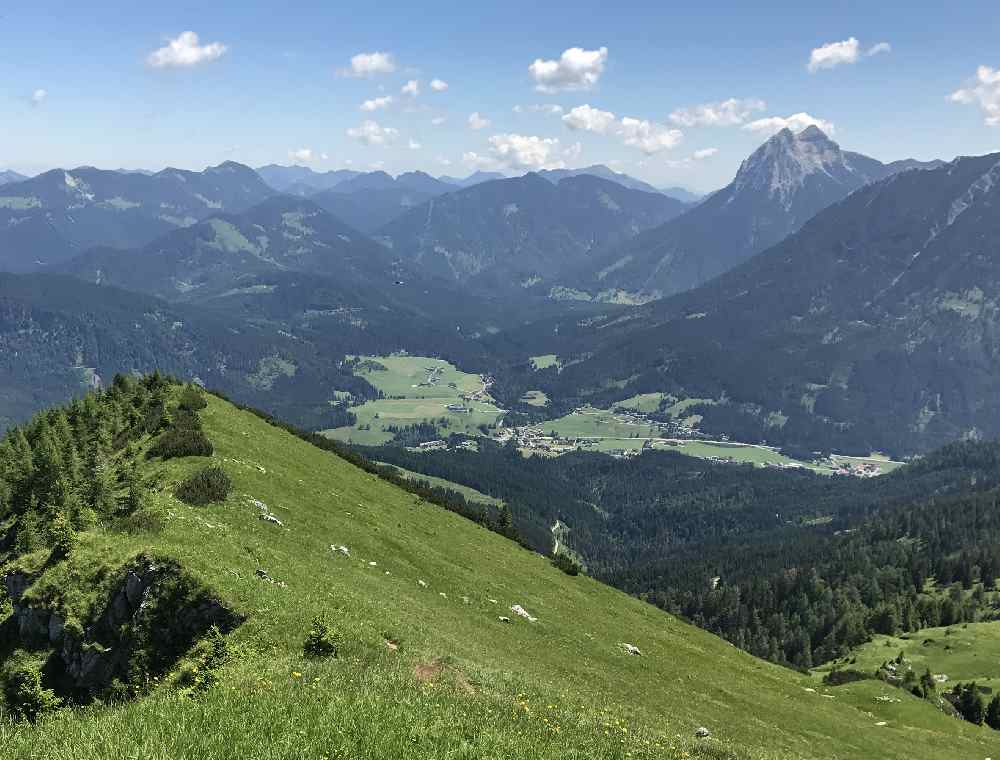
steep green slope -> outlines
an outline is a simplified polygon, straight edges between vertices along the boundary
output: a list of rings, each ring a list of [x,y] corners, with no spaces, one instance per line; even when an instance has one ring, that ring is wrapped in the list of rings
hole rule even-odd
[[[215,450],[210,463],[224,467],[234,486],[226,502],[191,508],[173,497],[176,484],[208,463],[204,457],[138,459],[140,479],[151,491],[145,511],[162,515],[161,530],[120,532],[104,526],[84,532],[69,559],[56,561],[43,549],[16,559],[21,569],[38,573],[22,599],[42,600],[46,588],[70,607],[84,603],[69,591],[110,575],[141,553],[171,558],[245,620],[229,636],[229,660],[214,672],[218,683],[192,697],[162,679],[139,701],[50,714],[33,726],[0,721],[0,745],[8,758],[273,758],[626,758],[983,758],[1000,750],[994,734],[961,724],[914,700],[885,706],[874,701],[881,687],[860,683],[823,697],[808,678],[760,661],[635,599],[583,577],[566,577],[543,559],[472,523],[424,502],[213,397],[200,417]],[[338,659],[305,660],[301,648],[314,614],[326,612],[342,637]],[[257,498],[284,524],[262,521]],[[510,611],[520,604],[538,619],[532,623]],[[640,647],[642,657],[624,654],[623,641]],[[692,734],[703,724],[713,737],[697,741]],[[350,557],[331,551],[331,545],[349,547]],[[145,435],[136,441],[141,453],[151,442]]]

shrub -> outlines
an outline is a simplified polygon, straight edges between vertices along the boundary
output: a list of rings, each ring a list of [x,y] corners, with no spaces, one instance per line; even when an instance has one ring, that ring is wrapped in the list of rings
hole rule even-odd
[[[855,669],[835,669],[826,674],[823,679],[823,683],[830,686],[838,686],[854,682],[871,679],[870,675]]]
[[[339,643],[337,633],[330,627],[325,615],[318,615],[313,619],[311,628],[304,642],[303,647],[304,654],[308,657],[323,658],[337,656]]]
[[[205,434],[198,427],[179,427],[175,426],[166,431],[158,438],[149,451],[149,457],[160,457],[164,460],[174,458],[189,456],[211,456],[215,448]]]
[[[58,559],[64,559],[69,557],[76,546],[78,538],[70,519],[61,511],[52,521],[49,527],[49,535],[54,557]]]
[[[207,407],[207,403],[202,392],[193,385],[187,385],[181,394],[179,401],[179,408],[186,411],[195,412]]]
[[[158,509],[146,507],[124,516],[116,522],[116,528],[123,532],[134,535],[145,533],[159,533],[165,525],[166,521],[165,515]]]
[[[178,687],[190,689],[194,693],[204,691],[216,685],[219,680],[215,672],[229,657],[229,651],[227,642],[217,626],[213,624],[205,637],[195,645],[188,656],[188,660],[178,671],[174,681]]]
[[[191,505],[203,506],[213,502],[224,501],[229,495],[231,488],[231,480],[221,467],[208,467],[197,472],[179,485],[176,492],[176,497]]]
[[[0,676],[3,694],[8,710],[15,719],[33,722],[42,714],[58,708],[61,701],[51,689],[44,689],[39,669],[23,655],[13,659]]]
[[[559,569],[568,575],[573,576],[579,575],[582,570],[580,563],[566,553],[559,553],[552,558],[552,564]]]

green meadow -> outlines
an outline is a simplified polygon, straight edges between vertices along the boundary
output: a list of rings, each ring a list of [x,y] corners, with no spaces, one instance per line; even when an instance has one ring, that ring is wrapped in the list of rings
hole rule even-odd
[[[378,445],[392,440],[391,427],[399,428],[424,422],[438,423],[439,431],[444,437],[453,432],[477,434],[482,426],[494,426],[501,416],[500,410],[487,393],[478,401],[464,401],[461,396],[483,391],[483,382],[478,375],[460,371],[453,365],[440,359],[403,355],[359,358],[363,361],[356,373],[384,393],[385,398],[366,402],[350,409],[357,417],[356,425],[323,431],[330,438],[360,445]],[[463,405],[468,411],[456,412],[448,409],[448,405]]]

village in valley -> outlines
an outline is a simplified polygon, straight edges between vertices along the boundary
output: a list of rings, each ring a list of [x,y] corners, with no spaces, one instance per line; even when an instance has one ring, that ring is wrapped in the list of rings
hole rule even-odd
[[[520,426],[506,424],[509,415],[489,393],[496,380],[490,375],[463,372],[444,360],[400,353],[382,357],[361,357],[355,371],[380,390],[384,397],[351,408],[359,420],[355,426],[325,431],[328,436],[359,445],[383,445],[393,440],[398,430],[420,423],[434,424],[441,437],[408,445],[411,450],[424,452],[455,448],[478,450],[477,440],[485,436],[504,446],[513,442],[524,456],[557,456],[576,451],[596,451],[624,460],[653,450],[669,450],[719,463],[744,464],[776,469],[810,469],[822,473],[867,478],[884,474],[900,464],[876,454],[869,457],[819,456],[811,462],[787,456],[775,447],[730,441],[725,435],[713,440],[698,429],[700,417],[691,411],[696,404],[716,403],[706,399],[664,400],[661,394],[649,394],[624,400],[611,409],[582,406],[559,418]],[[541,408],[549,404],[542,391],[533,391],[521,398],[524,404]]]

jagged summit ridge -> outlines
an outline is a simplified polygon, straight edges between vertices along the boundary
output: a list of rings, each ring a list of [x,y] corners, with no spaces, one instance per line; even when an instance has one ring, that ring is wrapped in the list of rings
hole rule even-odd
[[[818,127],[811,125],[796,134],[786,128],[774,135],[742,163],[731,189],[733,193],[748,189],[766,192],[770,198],[777,198],[786,209],[790,207],[794,194],[805,185],[810,175],[823,174],[840,183],[850,177],[854,184],[857,180],[861,171],[852,165],[838,144],[831,139]]]

